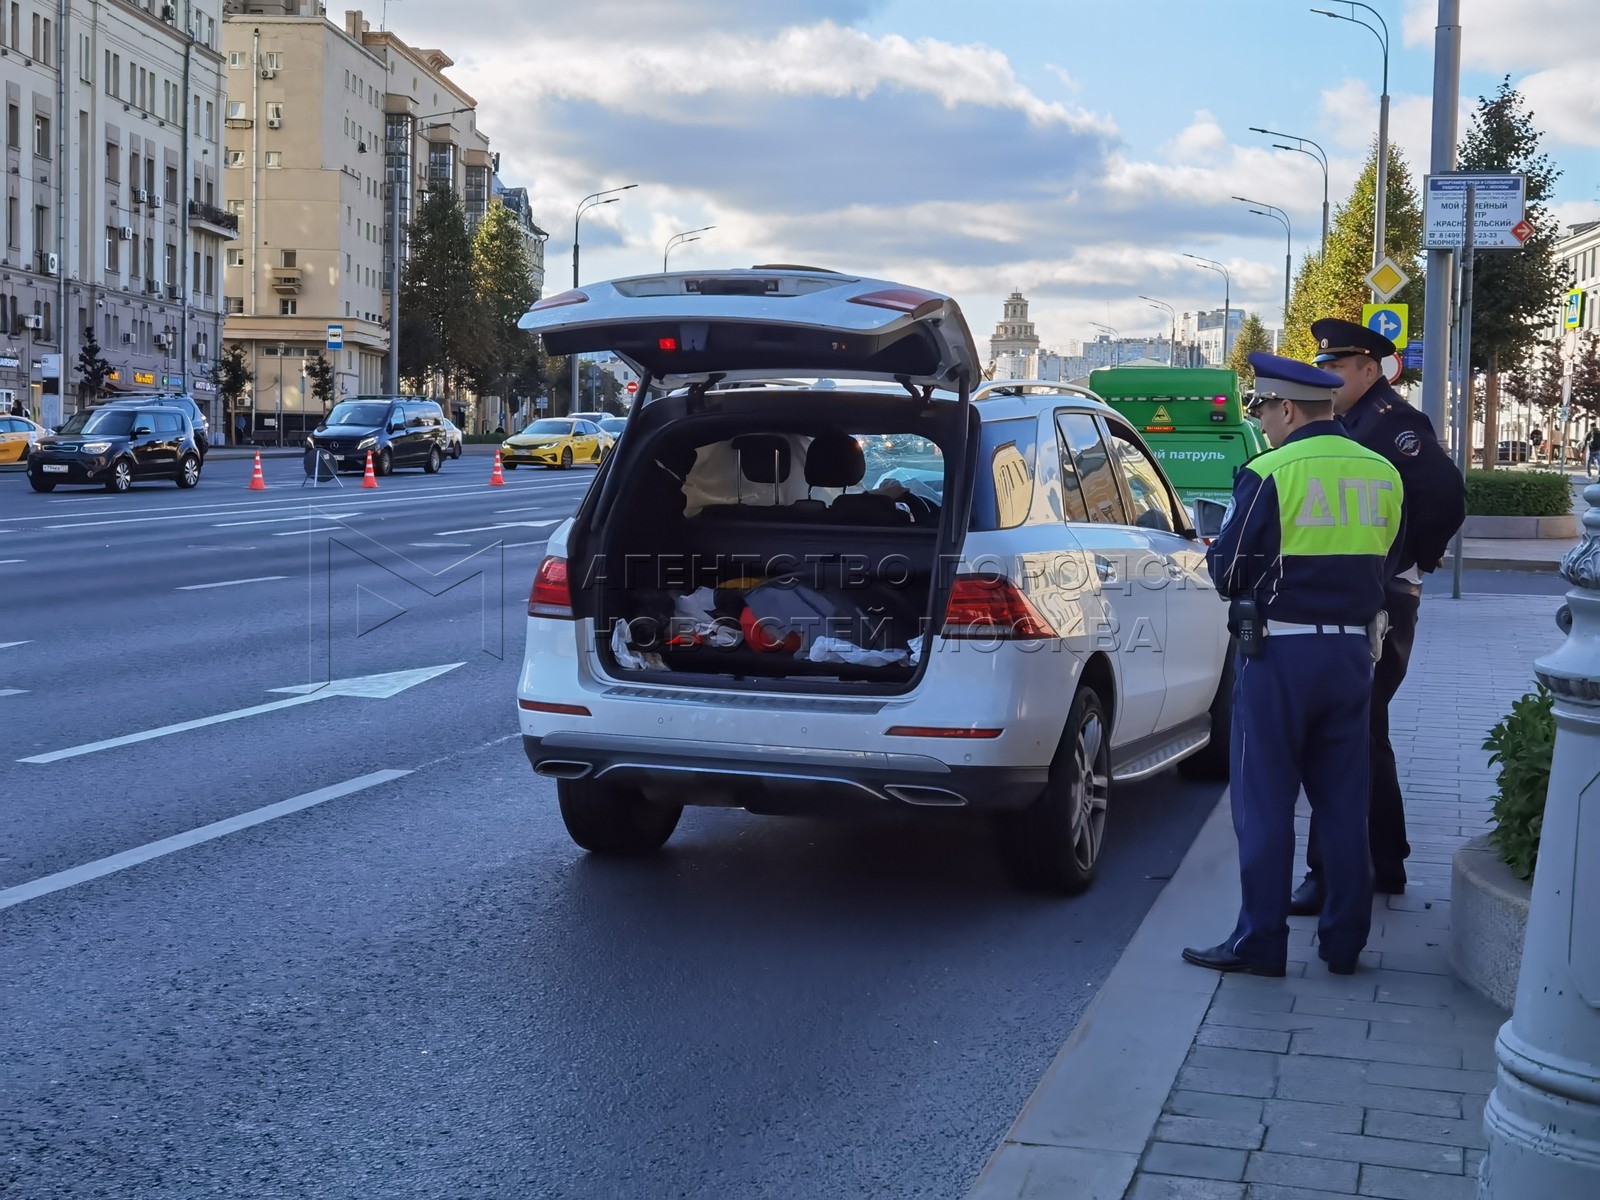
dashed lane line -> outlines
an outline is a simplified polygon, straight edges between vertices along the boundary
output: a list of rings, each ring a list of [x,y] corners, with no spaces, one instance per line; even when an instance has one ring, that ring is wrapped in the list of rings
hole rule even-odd
[[[146,863],[154,859],[401,778],[412,773],[408,770],[389,769],[372,773],[263,807],[0,891],[0,910],[11,907]]]
[[[175,590],[185,591],[204,590],[244,585],[253,583],[283,580],[288,577],[281,576],[256,577],[177,587]]]

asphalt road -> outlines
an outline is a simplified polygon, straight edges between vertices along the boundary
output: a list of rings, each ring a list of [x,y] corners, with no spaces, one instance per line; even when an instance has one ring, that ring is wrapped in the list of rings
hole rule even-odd
[[[532,776],[515,735],[514,692],[527,590],[549,529],[576,505],[593,472],[514,472],[489,489],[487,459],[463,458],[437,477],[397,474],[373,490],[299,489],[298,462],[268,459],[268,492],[245,491],[250,462],[213,460],[195,492],[153,483],[121,497],[85,490],[35,496],[17,474],[0,476],[0,1135],[0,1196],[365,1197],[381,1196],[746,1197],[961,1196],[1117,957],[1219,794],[1166,776],[1116,792],[1110,844],[1097,887],[1071,903],[1025,899],[1004,886],[985,838],[960,821],[886,819],[843,825],[693,809],[659,860],[621,864],[586,859],[560,828],[551,785]],[[1510,577],[1482,590],[1533,589],[1538,577]],[[274,690],[358,679],[313,693]]]

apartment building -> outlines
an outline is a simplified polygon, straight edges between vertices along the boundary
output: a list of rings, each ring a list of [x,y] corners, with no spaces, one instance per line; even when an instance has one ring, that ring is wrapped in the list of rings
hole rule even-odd
[[[51,425],[90,399],[78,387],[77,357],[90,326],[112,371],[107,391],[189,388],[203,404],[216,395],[208,376],[220,338],[221,301],[217,264],[234,227],[214,205],[220,187],[218,139],[221,98],[221,0],[69,0],[65,31],[59,3],[13,0],[0,7],[0,72],[6,103],[5,243],[0,249],[0,400],[17,399]]]
[[[497,173],[492,182],[495,199],[515,216],[522,238],[535,298],[543,297],[545,284],[545,244],[549,236],[533,219],[530,197],[526,188],[508,188],[502,184]]]

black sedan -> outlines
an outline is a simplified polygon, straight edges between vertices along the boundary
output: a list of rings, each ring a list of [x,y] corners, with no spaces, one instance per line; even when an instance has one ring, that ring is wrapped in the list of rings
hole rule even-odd
[[[115,492],[126,492],[136,480],[148,479],[172,480],[181,488],[192,488],[200,481],[201,457],[193,426],[184,410],[157,406],[139,407],[120,405],[76,413],[52,435],[41,439],[27,459],[28,479],[34,491],[51,492],[59,484],[102,485]]]

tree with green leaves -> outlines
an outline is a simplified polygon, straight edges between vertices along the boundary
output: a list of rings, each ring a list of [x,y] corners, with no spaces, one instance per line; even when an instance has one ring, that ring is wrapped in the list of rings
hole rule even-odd
[[[234,417],[245,410],[243,399],[255,378],[249,367],[249,359],[244,347],[236,343],[224,347],[213,362],[210,373],[210,380],[222,398],[230,432],[236,429]]]
[[[82,393],[87,400],[98,400],[103,394],[105,385],[114,370],[103,356],[92,325],[85,329],[84,340],[79,352],[77,365]]]
[[[512,211],[497,203],[480,223],[472,245],[472,273],[479,307],[483,320],[483,353],[473,365],[473,381],[480,391],[505,395],[513,377],[527,361],[535,336],[518,328],[517,322],[537,298],[521,230]]]
[[[1570,400],[1574,416],[1581,414],[1593,420],[1600,419],[1600,336],[1593,332],[1582,334],[1572,365],[1572,376]]]
[[[307,362],[305,374],[313,396],[325,411],[331,408],[334,399],[336,382],[334,366],[323,354],[319,353]]]
[[[1561,173],[1539,148],[1541,136],[1523,99],[1506,76],[1493,96],[1483,96],[1458,152],[1460,172],[1520,173],[1526,176],[1526,220],[1534,229],[1520,250],[1487,250],[1474,253],[1471,365],[1485,376],[1483,470],[1493,469],[1497,458],[1499,405],[1502,373],[1519,366],[1536,346],[1566,288],[1566,277],[1553,252],[1561,228],[1546,204]]]
[[[450,187],[430,187],[408,227],[411,252],[403,267],[400,357],[400,373],[420,391],[429,391],[435,379],[443,379],[446,390],[466,385],[483,348],[483,327],[473,273],[472,245],[461,200]]]
[[[1232,344],[1227,366],[1238,374],[1240,390],[1253,390],[1255,383],[1254,371],[1249,362],[1249,354],[1261,352],[1272,352],[1271,336],[1257,313],[1250,313],[1243,320]]]
[[[1361,323],[1362,306],[1370,302],[1370,289],[1364,278],[1371,269],[1374,243],[1377,153],[1375,144],[1349,197],[1335,209],[1330,221],[1326,258],[1309,251],[1302,263],[1294,285],[1281,354],[1308,361],[1317,349],[1309,328],[1312,322],[1329,316]],[[1418,194],[1398,146],[1388,146],[1385,252],[1411,279],[1393,301],[1409,305],[1410,337],[1420,337],[1425,291],[1422,254],[1423,218]]]

